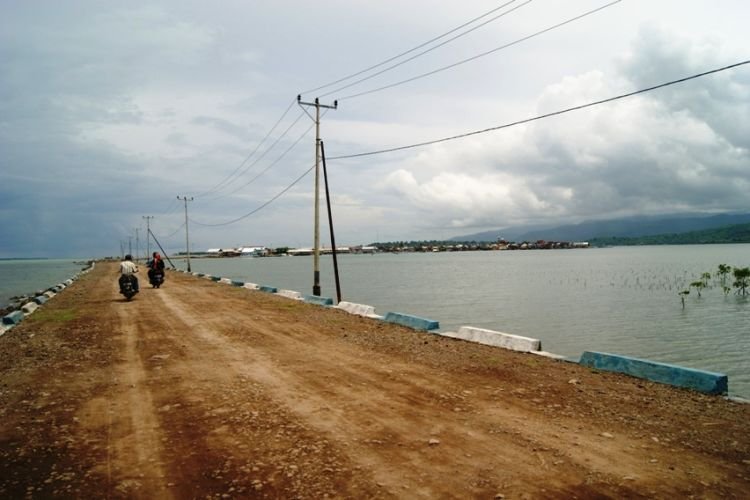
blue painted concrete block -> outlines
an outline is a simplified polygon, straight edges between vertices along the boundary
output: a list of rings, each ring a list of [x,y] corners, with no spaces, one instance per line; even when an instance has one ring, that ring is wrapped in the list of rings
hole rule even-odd
[[[232,280],[231,284],[234,286],[238,287],[242,287],[244,286],[244,282],[240,281]]]
[[[384,321],[398,324],[419,330],[434,330],[439,328],[439,322],[434,320],[427,319],[401,313],[393,312],[388,312],[384,317]]]
[[[304,295],[304,301],[309,303],[318,305],[323,306],[333,306],[333,299],[328,297],[324,297],[312,295]]]
[[[2,323],[5,325],[16,325],[22,321],[24,317],[23,311],[17,310],[5,315],[2,319]]]
[[[656,382],[690,389],[709,394],[726,394],[728,390],[728,377],[724,374],[705,371],[673,365],[606,353],[585,351],[580,358],[579,364],[607,371],[622,373]]]
[[[264,285],[260,285],[258,289],[258,290],[269,293],[276,293],[278,288],[269,286]]]
[[[47,302],[48,298],[45,296],[43,295],[39,295],[35,297],[34,296],[33,300],[36,304],[41,305]]]

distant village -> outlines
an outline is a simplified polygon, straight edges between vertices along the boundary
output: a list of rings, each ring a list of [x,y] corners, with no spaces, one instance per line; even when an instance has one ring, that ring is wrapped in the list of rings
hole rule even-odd
[[[589,242],[548,241],[540,240],[533,242],[510,242],[500,238],[497,242],[457,242],[447,241],[397,242],[375,243],[369,245],[341,246],[336,247],[336,254],[410,253],[464,252],[469,251],[511,251],[534,250],[575,249],[589,248]],[[260,245],[246,245],[229,248],[213,248],[200,252],[191,252],[191,256],[213,258],[250,257],[297,256],[307,256],[313,254],[313,248],[292,248],[288,247],[270,248]],[[331,247],[324,247],[319,250],[321,254],[333,254]]]

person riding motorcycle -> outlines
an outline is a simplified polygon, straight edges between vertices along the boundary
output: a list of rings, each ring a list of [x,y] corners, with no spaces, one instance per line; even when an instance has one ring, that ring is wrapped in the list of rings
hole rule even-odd
[[[147,263],[148,267],[148,274],[150,282],[153,282],[156,275],[161,273],[163,279],[165,265],[163,260],[158,252],[153,252],[152,257]]]
[[[120,275],[119,282],[121,289],[124,282],[130,280],[136,293],[139,291],[139,288],[137,276],[138,268],[136,264],[132,262],[132,256],[128,253],[120,264],[119,271]]]

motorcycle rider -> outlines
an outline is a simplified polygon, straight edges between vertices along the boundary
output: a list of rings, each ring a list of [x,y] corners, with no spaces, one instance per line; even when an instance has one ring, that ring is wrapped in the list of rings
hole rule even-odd
[[[152,257],[147,264],[149,269],[148,272],[149,280],[152,281],[155,275],[158,273],[164,274],[164,270],[165,266],[164,262],[158,252],[153,252]]]
[[[133,287],[137,294],[139,288],[137,276],[138,268],[136,264],[132,262],[132,256],[129,254],[127,254],[122,262],[120,262],[120,266],[119,271],[120,275],[119,282],[121,289],[123,284],[126,280],[130,280],[133,284]]]

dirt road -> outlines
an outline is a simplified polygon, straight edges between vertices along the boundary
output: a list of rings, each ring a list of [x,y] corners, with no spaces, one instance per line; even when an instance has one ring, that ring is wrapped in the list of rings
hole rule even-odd
[[[0,339],[0,498],[642,498],[747,498],[750,493],[750,406],[616,375],[596,372],[576,365],[435,336],[267,294],[216,283],[178,273],[169,273],[163,289],[144,287],[132,302],[125,302],[117,292],[115,264],[103,263]]]

